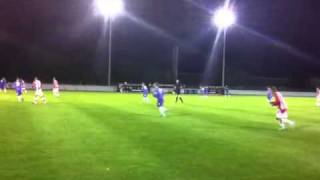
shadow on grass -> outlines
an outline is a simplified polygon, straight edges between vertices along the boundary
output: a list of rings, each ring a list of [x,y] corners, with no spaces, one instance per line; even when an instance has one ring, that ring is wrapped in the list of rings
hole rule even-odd
[[[178,178],[187,179],[215,177],[224,176],[229,177],[226,172],[230,171],[230,163],[234,163],[234,166],[238,166],[240,162],[248,164],[251,159],[252,155],[250,151],[242,151],[251,147],[246,143],[242,144],[243,139],[238,142],[229,137],[234,135],[240,131],[249,131],[249,135],[257,132],[257,128],[259,128],[259,133],[263,133],[266,135],[276,136],[272,128],[263,128],[266,124],[257,121],[256,125],[248,126],[246,121],[232,116],[223,116],[212,113],[192,113],[193,118],[197,117],[204,123],[200,126],[206,127],[201,132],[182,126],[170,121],[173,118],[163,118],[151,116],[148,114],[132,112],[123,108],[117,108],[105,105],[97,104],[92,104],[90,108],[85,108],[78,104],[71,104],[74,108],[89,116],[99,126],[104,127],[122,139],[127,139],[135,151],[136,150],[140,151],[138,155],[146,158],[151,157],[157,159],[158,165],[151,167],[144,167],[140,164],[135,168],[145,168],[155,172],[157,167],[163,169],[157,170],[159,179],[165,179],[169,178],[173,179]],[[221,128],[227,128],[230,132],[234,131],[235,134],[230,133],[230,136],[222,136],[205,132],[219,130],[221,133]],[[245,176],[250,176],[250,170],[246,167],[238,168],[244,172],[233,172],[240,174],[245,174]],[[221,163],[225,160],[225,164],[220,164],[220,168],[214,168],[216,163]],[[241,156],[246,156],[248,160],[243,160]],[[234,119],[228,122],[227,118]],[[235,125],[234,121],[240,122]],[[172,116],[176,115],[173,112]]]

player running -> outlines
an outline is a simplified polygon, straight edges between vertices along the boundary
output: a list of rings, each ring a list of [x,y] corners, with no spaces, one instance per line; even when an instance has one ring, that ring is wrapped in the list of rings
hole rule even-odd
[[[269,103],[272,102],[273,97],[273,93],[271,87],[267,87],[267,99]]]
[[[55,97],[59,97],[60,96],[59,89],[59,84],[55,77],[53,77],[53,89],[52,90],[53,94]]]
[[[209,87],[205,86],[207,87],[204,87],[204,93],[205,97],[208,97],[209,93]]]
[[[166,116],[165,111],[166,113],[166,108],[164,106],[164,90],[159,87],[157,83],[155,83],[154,86],[154,92],[153,94],[154,96],[157,100],[157,105],[159,109],[160,114],[163,118],[164,117]]]
[[[23,94],[22,89],[22,83],[21,79],[17,78],[15,84],[16,93],[18,101],[19,102],[23,102],[24,100],[23,96],[22,92]]]
[[[35,77],[33,84],[33,85],[35,89],[34,105],[35,104],[37,104],[39,99],[40,97],[41,99],[43,104],[46,104],[46,97],[45,97],[41,88],[41,81],[37,79],[39,78]]]
[[[286,129],[286,124],[288,124],[292,127],[296,126],[295,125],[295,122],[288,119],[288,107],[285,101],[285,100],[280,92],[274,87],[275,88],[272,88],[273,95],[275,100],[270,102],[272,106],[277,106],[278,110],[278,111],[276,114],[276,118],[279,122],[280,126],[280,130]]]
[[[181,96],[181,90],[182,86],[179,80],[176,80],[175,88],[176,98],[176,103],[177,103],[179,99],[182,103],[184,102]]]
[[[200,86],[200,94],[202,94],[204,98],[205,96],[207,99],[209,92],[209,88],[206,86]]]
[[[19,79],[21,80],[22,92],[23,93],[27,93],[26,85],[24,80],[23,79]]]
[[[319,108],[320,106],[320,90],[319,86],[316,90],[316,104]]]
[[[149,90],[148,89],[148,88],[145,83],[142,83],[142,88],[143,98],[144,102],[149,103],[150,101],[148,97]]]
[[[6,87],[7,89],[7,82],[5,78],[3,77],[0,81],[0,91],[6,93],[7,92]]]

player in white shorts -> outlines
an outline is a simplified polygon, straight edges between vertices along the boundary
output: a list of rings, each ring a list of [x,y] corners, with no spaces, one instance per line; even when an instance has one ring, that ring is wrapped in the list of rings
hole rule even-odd
[[[19,79],[21,80],[22,90],[23,93],[27,93],[27,90],[25,82],[23,79]]]
[[[280,126],[281,131],[282,130],[286,128],[286,124],[288,124],[292,127],[296,126],[295,125],[295,122],[288,119],[288,107],[282,95],[276,88],[272,88],[273,95],[274,97],[274,101],[270,102],[272,106],[277,106],[278,110],[276,114],[276,118],[279,122]]]
[[[59,84],[55,77],[53,77],[53,89],[52,90],[53,94],[55,97],[59,97],[60,96],[59,89]]]
[[[34,105],[35,104],[37,104],[39,100],[40,97],[42,102],[44,104],[46,104],[46,97],[45,97],[41,87],[41,81],[37,79],[39,78],[35,77],[33,84],[33,85],[35,89]]]

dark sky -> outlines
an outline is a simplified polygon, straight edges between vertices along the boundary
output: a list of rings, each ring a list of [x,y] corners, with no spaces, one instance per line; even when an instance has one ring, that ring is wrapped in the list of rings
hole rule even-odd
[[[50,81],[51,77],[56,76],[63,83],[105,84],[107,73],[107,37],[103,37],[104,27],[104,22],[102,18],[95,15],[93,7],[93,0],[0,0],[0,76],[5,76],[12,81],[16,76],[20,76],[30,81],[34,75],[45,81]],[[173,46],[180,46],[179,77],[187,84],[198,84],[203,82],[203,73],[209,61],[213,61],[210,76],[210,84],[220,84],[222,48],[221,41],[214,59],[209,60],[211,49],[217,30],[211,23],[211,13],[206,10],[215,9],[225,1],[218,0],[183,0],[125,0],[127,14],[116,18],[113,22],[113,82],[126,81],[133,82],[150,81],[171,82],[174,80],[172,64]],[[269,84],[273,84],[295,88],[312,88],[320,77],[320,57],[319,46],[320,38],[320,2],[315,0],[240,0],[232,2],[238,16],[238,24],[228,30],[227,47],[227,84],[234,86],[263,86]],[[139,19],[146,23],[138,23],[127,16]]]

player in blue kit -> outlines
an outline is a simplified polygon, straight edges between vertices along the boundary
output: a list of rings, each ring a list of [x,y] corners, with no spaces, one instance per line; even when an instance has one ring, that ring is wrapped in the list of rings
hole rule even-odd
[[[24,101],[22,93],[23,89],[22,91],[22,81],[18,78],[17,77],[15,84],[16,93],[18,101],[19,102],[20,102]]]
[[[148,88],[145,83],[142,83],[142,88],[143,98],[144,102],[149,103],[150,101],[148,97],[149,90],[148,89]]]
[[[273,92],[271,88],[272,87],[267,87],[267,96],[268,102],[271,102],[273,98]]]
[[[3,77],[0,81],[0,92],[2,92],[6,93],[7,92],[6,87],[7,89],[7,82],[5,78]]]
[[[159,87],[157,83],[155,83],[154,86],[154,90],[153,94],[154,96],[157,100],[157,105],[159,109],[160,114],[163,118],[164,117],[166,116],[165,111],[166,113],[166,108],[164,106],[164,91],[163,89]]]
[[[209,87],[205,86],[207,87],[204,87],[204,94],[207,98],[209,94]]]
[[[206,86],[200,86],[200,94],[204,95],[202,96],[204,97],[208,97],[209,93],[209,88]]]

